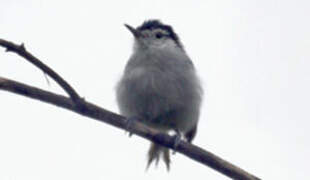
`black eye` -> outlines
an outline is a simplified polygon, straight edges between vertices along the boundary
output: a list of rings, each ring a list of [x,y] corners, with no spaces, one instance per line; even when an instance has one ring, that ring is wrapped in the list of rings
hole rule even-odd
[[[157,33],[156,36],[157,39],[161,39],[164,35],[161,33]]]

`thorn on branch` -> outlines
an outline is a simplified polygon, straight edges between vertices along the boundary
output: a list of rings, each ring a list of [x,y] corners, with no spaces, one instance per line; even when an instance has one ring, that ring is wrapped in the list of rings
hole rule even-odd
[[[19,46],[20,50],[25,51],[26,51],[26,49],[24,43],[23,43]]]
[[[44,71],[43,73],[48,86],[50,87],[51,85],[47,75]]]
[[[22,45],[16,46],[15,47],[11,45],[12,46],[7,46],[5,52],[10,52],[10,51],[14,52],[16,50],[22,51],[26,51],[26,49],[24,43],[20,44]]]

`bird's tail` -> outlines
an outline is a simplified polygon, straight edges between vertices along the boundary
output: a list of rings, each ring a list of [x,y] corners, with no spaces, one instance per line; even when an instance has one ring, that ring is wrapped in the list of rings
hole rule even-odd
[[[148,169],[150,165],[155,159],[155,163],[157,167],[160,158],[162,157],[166,165],[168,172],[170,168],[170,160],[169,149],[159,145],[155,143],[151,143],[150,150],[149,148],[148,155],[148,160],[146,169]]]

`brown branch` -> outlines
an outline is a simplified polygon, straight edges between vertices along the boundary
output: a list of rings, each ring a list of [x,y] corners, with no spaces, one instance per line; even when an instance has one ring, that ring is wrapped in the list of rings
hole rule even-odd
[[[40,61],[25,50],[23,46],[17,46],[7,41],[0,39],[0,45],[6,47],[8,51],[12,51],[17,53],[30,61],[45,72],[48,71],[55,77],[58,81],[57,82],[64,88],[69,88],[65,91],[71,96],[71,99],[64,96],[55,94],[47,91],[21,83],[0,77],[0,89],[21,95],[64,108],[80,114],[109,124],[122,129],[126,130],[126,118],[117,114],[113,113],[91,103],[84,101],[80,101],[79,97],[68,83],[67,83],[50,68],[45,65]],[[177,147],[176,151],[185,155],[192,159],[212,168],[221,173],[233,179],[252,180],[258,180],[260,179],[238,167],[203,149],[199,147],[181,140]],[[175,138],[166,134],[161,133],[154,129],[150,128],[139,122],[133,122],[130,128],[132,133],[134,133],[144,138],[169,148],[173,148],[174,146]],[[84,108],[76,108],[76,103],[74,98],[78,98],[79,104]],[[33,63],[31,59],[36,59]],[[40,65],[37,65],[38,61]]]
[[[41,61],[26,50],[24,44],[18,45],[8,41],[1,39],[0,40],[0,46],[2,46],[7,49],[6,50],[7,52],[11,52],[9,51],[16,53],[34,65],[48,75],[54,80],[65,90],[75,103],[79,104],[82,100],[75,90],[59,75],[53,70],[46,65]]]

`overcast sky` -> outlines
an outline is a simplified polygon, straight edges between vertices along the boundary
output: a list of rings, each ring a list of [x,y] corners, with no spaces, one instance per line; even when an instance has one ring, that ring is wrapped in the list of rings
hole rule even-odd
[[[195,144],[214,153],[263,179],[308,179],[310,152],[309,130],[310,124],[310,60],[310,22],[310,1],[304,0],[252,0],[248,1],[236,0],[170,1],[159,0],[155,1],[132,0],[128,1],[116,1],[38,0],[0,0],[0,38],[19,43],[24,42],[27,49],[60,74],[87,100],[114,112],[118,112],[115,100],[115,86],[132,51],[133,37],[122,24],[137,26],[147,19],[155,18],[173,26],[193,61],[203,82],[205,95]],[[0,90],[0,180],[62,180],[73,179],[77,180],[128,179],[201,179],[224,180],[228,178],[180,154],[173,155],[171,172],[167,173],[164,164],[160,163],[158,167],[151,166],[148,172],[144,172],[146,164],[146,153],[150,142],[135,136],[128,138],[123,131],[110,126],[56,107]],[[0,47],[0,76],[12,79],[60,94],[65,94],[52,79],[50,87],[46,82],[43,73],[15,54],[5,52]]]

